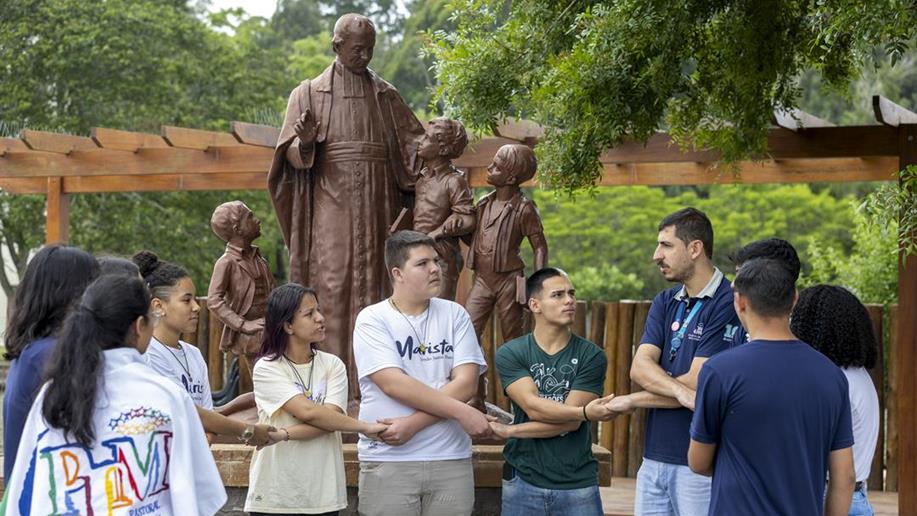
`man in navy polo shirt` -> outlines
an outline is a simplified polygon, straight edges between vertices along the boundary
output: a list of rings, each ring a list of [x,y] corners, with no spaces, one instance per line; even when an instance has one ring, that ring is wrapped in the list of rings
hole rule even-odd
[[[798,280],[801,269],[801,263],[797,251],[788,241],[776,238],[768,238],[755,241],[746,245],[729,257],[735,265],[737,274],[740,267],[746,262],[758,258],[764,258],[776,260],[788,268],[792,274],[794,283]],[[743,344],[748,341],[748,335],[743,326],[739,327],[733,339],[733,346]]]
[[[810,346],[796,339],[789,328],[789,317],[797,296],[793,273],[780,260],[754,259],[743,264],[734,282],[736,311],[751,338],[749,342],[714,357],[705,363],[699,377],[688,458],[691,469],[701,474],[713,476],[710,514],[793,514],[841,516],[847,514],[855,484],[851,414],[846,376],[834,363]]]
[[[712,263],[713,241],[712,225],[704,213],[694,208],[685,208],[665,217],[658,227],[657,247],[653,257],[665,279],[682,284],[657,294],[650,309],[642,338],[633,360],[630,377],[646,391],[610,400],[609,409],[626,413],[636,407],[648,407],[643,464],[638,472],[635,505],[635,514],[707,515],[710,496],[710,479],[694,473],[688,468],[687,454],[697,375],[706,359],[729,347],[740,325],[733,308],[731,284]]]

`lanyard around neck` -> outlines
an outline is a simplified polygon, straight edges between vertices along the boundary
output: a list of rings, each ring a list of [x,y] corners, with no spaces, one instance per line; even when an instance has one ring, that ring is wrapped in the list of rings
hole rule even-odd
[[[687,331],[687,327],[699,312],[704,302],[702,299],[698,299],[685,319],[682,321],[688,302],[680,302],[676,312],[675,319],[672,326],[673,333],[670,344],[670,361],[674,360],[676,354],[681,345]]]

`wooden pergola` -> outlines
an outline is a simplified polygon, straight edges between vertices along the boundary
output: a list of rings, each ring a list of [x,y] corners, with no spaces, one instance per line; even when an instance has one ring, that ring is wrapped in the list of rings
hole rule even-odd
[[[164,126],[159,135],[94,127],[89,138],[24,129],[19,138],[0,138],[0,189],[15,194],[42,194],[47,196],[46,242],[68,241],[70,195],[79,193],[264,189],[279,129],[234,121],[228,133]],[[739,163],[736,170],[714,166],[720,156],[712,151],[681,151],[666,133],[659,133],[644,143],[628,142],[605,151],[601,158],[604,173],[598,185],[679,185],[894,181],[902,168],[917,164],[917,115],[879,96],[872,99],[878,125],[837,127],[804,112],[774,113],[775,127],[769,131],[767,159]],[[917,514],[917,276],[917,260],[900,261],[899,276],[898,355],[892,358],[901,373],[893,389],[898,407],[898,485],[900,514]],[[472,187],[485,186],[486,167],[502,144],[523,142],[534,145],[541,133],[538,127],[521,121],[501,125],[496,136],[475,141],[454,164],[466,170]]]

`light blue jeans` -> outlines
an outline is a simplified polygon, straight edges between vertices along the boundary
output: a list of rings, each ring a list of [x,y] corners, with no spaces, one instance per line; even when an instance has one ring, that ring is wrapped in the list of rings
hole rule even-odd
[[[517,475],[511,480],[502,480],[502,516],[603,516],[603,509],[598,486],[567,490],[557,489],[546,489],[538,487],[526,482]]]
[[[866,487],[853,493],[852,500],[848,515],[851,516],[874,516],[874,511],[867,498]]]
[[[711,478],[693,473],[688,466],[665,463],[644,458],[643,462],[638,472],[635,501],[635,516],[671,515],[676,516],[704,516],[708,514],[711,492]]]

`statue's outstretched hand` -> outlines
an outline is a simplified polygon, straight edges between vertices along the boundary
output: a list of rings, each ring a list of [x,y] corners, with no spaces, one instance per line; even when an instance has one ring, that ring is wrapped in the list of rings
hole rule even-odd
[[[310,109],[307,109],[300,117],[294,125],[294,132],[299,138],[302,144],[311,145],[315,140],[317,136],[320,122],[315,120]]]

